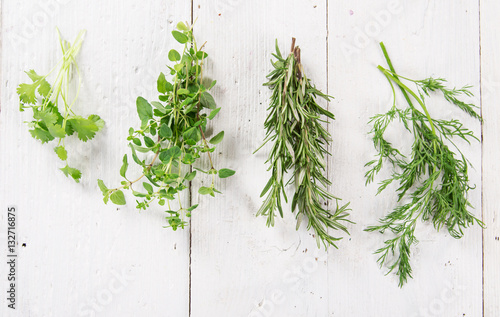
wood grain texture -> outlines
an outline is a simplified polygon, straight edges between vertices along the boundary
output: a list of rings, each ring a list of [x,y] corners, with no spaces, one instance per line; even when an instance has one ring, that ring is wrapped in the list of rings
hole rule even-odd
[[[335,182],[337,195],[352,202],[353,218],[357,225],[351,226],[351,238],[343,241],[337,250],[329,251],[329,312],[331,316],[452,316],[481,316],[481,231],[479,227],[468,229],[463,240],[454,240],[444,229],[438,234],[430,224],[419,223],[416,234],[420,241],[413,249],[411,261],[415,278],[399,290],[395,274],[384,276],[385,268],[380,269],[372,252],[381,247],[388,236],[362,231],[396,206],[395,185],[375,197],[377,182],[389,175],[387,170],[377,177],[375,183],[365,187],[363,165],[372,159],[375,152],[368,133],[371,127],[367,125],[370,117],[389,110],[392,94],[389,84],[376,68],[378,64],[387,66],[378,44],[383,40],[398,74],[417,79],[438,76],[450,79],[450,86],[475,85],[474,92],[479,94],[478,5],[464,1],[417,2],[391,1],[373,2],[357,1],[329,1],[329,92],[336,97],[331,110],[338,116],[333,126],[334,146],[330,169]],[[480,143],[468,147],[466,143],[462,150],[476,168],[470,171],[470,181],[477,186],[470,198],[479,216],[481,208],[481,158]],[[442,101],[440,96],[428,101],[431,114],[443,118],[452,117],[460,119],[479,136],[480,125]],[[409,144],[401,131],[394,130],[391,141],[397,144]],[[405,100],[399,95],[399,103]]]
[[[500,82],[498,18],[500,6],[495,0],[398,1],[254,0],[132,1],[10,0],[1,2],[0,141],[0,263],[5,261],[6,209],[10,204],[18,207],[18,231],[19,257],[18,311],[9,311],[4,295],[0,300],[0,316],[261,316],[346,316],[395,316],[496,317],[500,312],[500,240],[498,202],[499,113],[496,103]],[[472,101],[482,106],[483,126],[437,98],[429,99],[431,115],[457,118],[483,138],[483,143],[459,144],[474,166],[469,176],[476,189],[469,193],[475,215],[482,215],[488,229],[469,228],[462,239],[454,240],[445,230],[437,233],[431,224],[420,223],[417,234],[420,241],[411,254],[415,278],[400,290],[395,276],[379,268],[372,252],[381,245],[387,236],[362,231],[395,206],[395,196],[390,189],[376,197],[376,183],[364,187],[364,165],[375,155],[367,123],[372,115],[386,111],[391,99],[391,88],[375,66],[386,64],[377,43],[384,40],[397,72],[416,79],[432,76],[448,78],[450,86],[474,85]],[[126,139],[128,127],[139,125],[134,103],[138,95],[155,101],[156,79],[160,71],[166,72],[168,50],[180,47],[170,33],[177,22],[195,18],[195,37],[209,55],[205,76],[218,80],[212,94],[221,110],[208,134],[225,129],[225,137],[214,156],[215,167],[236,169],[234,177],[217,180],[216,186],[224,193],[214,198],[197,195],[203,177],[192,184],[192,204],[201,203],[193,213],[190,229],[174,231],[162,228],[165,221],[159,206],[139,213],[130,194],[127,206],[104,205],[95,179],[101,178],[110,186],[120,183],[119,170],[123,154],[129,152]],[[254,217],[262,201],[259,195],[269,176],[265,163],[268,147],[253,155],[264,138],[263,124],[271,91],[262,85],[271,68],[270,60],[276,38],[283,53],[288,52],[292,35],[298,40],[306,73],[320,89],[336,97],[328,106],[337,118],[328,127],[334,138],[328,163],[328,178],[333,181],[330,191],[352,205],[350,232],[339,244],[339,249],[317,250],[315,239],[303,226],[296,232],[294,215],[289,212],[271,228],[266,228],[265,219]],[[62,174],[52,146],[41,144],[30,136],[25,122],[32,114],[18,112],[17,85],[28,78],[22,71],[33,68],[42,73],[48,72],[60,56],[54,26],[58,26],[66,39],[73,40],[80,28],[88,29],[78,60],[85,81],[75,110],[83,114],[98,113],[106,122],[106,127],[94,140],[83,144],[70,142],[70,158],[83,173],[82,183],[76,184]],[[0,264],[0,291],[5,292],[7,265]],[[408,144],[395,129],[394,141]]]
[[[500,44],[500,35],[498,31],[498,17],[500,13],[500,3],[496,1],[483,0],[480,7],[481,13],[480,19],[481,23],[481,90],[482,114],[485,119],[483,127],[483,144],[482,148],[483,160],[482,164],[483,176],[483,219],[487,228],[483,232],[483,253],[484,269],[483,273],[484,293],[484,317],[498,316],[500,309],[500,216],[498,200],[500,196],[500,188],[498,184],[500,148],[500,120],[500,116],[498,108],[498,98],[500,98],[500,57],[497,52]]]
[[[135,1],[65,1],[55,2],[53,9],[41,7],[42,1],[3,1],[3,19],[2,108],[0,119],[1,143],[2,212],[8,203],[18,205],[18,242],[27,244],[19,249],[18,316],[187,316],[188,310],[189,231],[174,232],[163,229],[164,221],[160,209],[154,208],[147,212],[137,212],[132,195],[127,206],[104,205],[96,183],[96,178],[102,178],[109,186],[120,184],[119,170],[123,154],[129,152],[126,139],[128,127],[140,124],[135,109],[135,100],[139,94],[149,99],[156,96],[156,78],[168,60],[166,52],[175,44],[170,34],[174,20],[190,18],[190,3],[158,1],[145,5]],[[79,100],[73,109],[82,114],[98,113],[107,122],[104,130],[88,143],[69,142],[70,159],[83,173],[82,181],[78,185],[57,170],[61,166],[50,145],[44,145],[30,137],[25,123],[31,114],[18,112],[18,98],[15,91],[17,85],[27,80],[23,70],[35,69],[40,73],[47,73],[61,56],[55,29],[57,25],[66,39],[73,40],[79,29],[86,28],[87,32],[78,60],[84,80]],[[2,295],[0,315],[7,313],[5,297]],[[1,275],[6,277],[6,265],[0,265]],[[4,238],[6,220],[2,218],[1,227]],[[32,21],[36,25],[29,31]]]
[[[297,38],[297,44],[302,48],[302,60],[306,71],[320,88],[326,89],[326,8],[324,2],[314,1],[232,1],[194,1],[194,17],[198,19],[196,23],[196,35],[199,42],[207,41],[206,50],[209,54],[206,75],[217,80],[217,85],[214,89],[214,97],[222,109],[214,123],[215,127],[226,131],[225,141],[218,147],[221,155],[216,155],[215,164],[219,167],[228,167],[236,170],[236,175],[217,184],[224,194],[215,198],[200,198],[193,194],[194,202],[200,203],[201,209],[192,215],[192,316],[325,316],[327,312],[326,260],[324,251],[317,251],[314,240],[304,227],[295,232],[295,218],[291,212],[286,212],[284,219],[277,219],[275,228],[266,228],[264,216],[256,219],[255,215],[262,201],[259,195],[269,176],[266,170],[267,148],[252,156],[253,151],[259,147],[264,138],[263,124],[270,95],[270,90],[262,85],[271,69],[270,58],[275,49],[276,38],[283,53],[289,52],[292,35]],[[195,190],[202,184],[194,183]]]

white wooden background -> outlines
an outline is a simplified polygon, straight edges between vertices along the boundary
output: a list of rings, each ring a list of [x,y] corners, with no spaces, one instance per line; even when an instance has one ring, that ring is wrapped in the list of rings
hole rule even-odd
[[[499,0],[396,1],[242,0],[145,1],[119,0],[6,0],[1,2],[0,220],[0,294],[0,316],[362,316],[437,316],[500,317],[500,229],[498,205],[499,147],[500,53]],[[463,149],[474,165],[469,178],[478,187],[471,194],[475,214],[482,217],[488,228],[484,231],[475,226],[460,240],[454,240],[444,231],[436,233],[431,225],[419,224],[419,240],[412,257],[415,278],[400,290],[395,275],[384,276],[372,252],[385,240],[383,236],[362,230],[387,212],[395,198],[389,191],[375,197],[376,185],[364,187],[364,165],[375,153],[368,135],[368,117],[387,109],[391,95],[389,86],[375,65],[385,63],[377,43],[384,41],[399,73],[418,79],[431,75],[446,77],[452,86],[471,85],[486,121],[481,125],[438,100],[432,110],[434,114],[460,118],[483,140]],[[126,139],[128,127],[139,124],[135,109],[135,97],[155,98],[156,77],[166,69],[168,50],[179,46],[169,34],[178,21],[190,21],[197,18],[195,34],[210,55],[206,75],[218,80],[214,95],[222,110],[214,123],[227,134],[214,163],[237,170],[237,175],[219,182],[224,194],[214,199],[193,195],[192,201],[201,205],[193,214],[190,228],[175,232],[161,228],[165,221],[160,207],[138,213],[133,203],[120,207],[103,204],[95,179],[102,178],[108,184],[118,184],[122,154],[128,152]],[[268,71],[276,37],[283,51],[288,50],[292,36],[296,36],[306,71],[318,87],[337,98],[327,106],[338,118],[329,128],[334,136],[327,176],[334,182],[329,190],[351,203],[353,225],[349,226],[351,234],[339,243],[339,249],[319,250],[304,226],[295,232],[295,218],[290,212],[271,229],[265,227],[265,219],[254,216],[262,200],[258,196],[267,179],[264,151],[251,156],[264,137],[263,124],[270,92],[262,84]],[[57,25],[66,39],[73,40],[80,28],[88,31],[78,59],[85,81],[76,109],[83,114],[98,113],[106,122],[106,128],[92,141],[82,145],[73,142],[70,160],[85,173],[80,185],[64,177],[52,148],[32,139],[24,122],[31,114],[19,112],[15,87],[27,79],[22,70],[34,69],[45,74],[60,57],[55,30]],[[18,237],[19,247],[17,311],[6,308],[6,210],[8,205],[18,206]]]

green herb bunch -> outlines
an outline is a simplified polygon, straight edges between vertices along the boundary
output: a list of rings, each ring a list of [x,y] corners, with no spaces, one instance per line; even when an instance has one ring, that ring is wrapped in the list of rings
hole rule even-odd
[[[274,69],[267,77],[269,81],[263,85],[270,87],[272,91],[271,101],[268,110],[268,116],[264,124],[266,131],[266,137],[263,144],[257,151],[268,142],[273,142],[268,160],[271,176],[260,196],[267,195],[256,216],[262,215],[267,217],[267,226],[274,226],[274,218],[278,212],[283,218],[282,201],[288,202],[285,187],[295,183],[295,191],[292,201],[292,212],[297,211],[296,215],[298,228],[304,216],[307,220],[307,228],[314,230],[318,248],[321,241],[325,247],[332,245],[336,247],[335,242],[342,238],[332,237],[328,232],[328,228],[339,229],[348,233],[347,228],[342,222],[347,221],[347,204],[339,206],[339,199],[327,192],[326,187],[332,183],[325,177],[325,156],[329,154],[327,148],[331,140],[329,132],[324,128],[323,124],[328,122],[322,116],[334,120],[334,115],[319,105],[316,101],[318,97],[329,101],[331,97],[318,90],[304,74],[300,59],[300,48],[295,46],[295,39],[293,37],[291,51],[287,57],[283,57],[276,42],[275,62],[271,61]],[[335,200],[336,207],[332,213],[324,207],[324,201]],[[289,181],[284,180],[288,171],[292,172]]]
[[[66,176],[70,176],[78,183],[81,177],[81,171],[68,165],[68,155],[65,145],[65,138],[72,135],[76,132],[78,138],[84,142],[93,138],[97,132],[103,128],[104,122],[98,115],[92,114],[85,118],[75,113],[72,108],[78,97],[81,86],[81,74],[76,61],[76,57],[81,47],[85,33],[81,30],[72,44],[61,39],[60,33],[57,28],[58,40],[64,56],[47,75],[39,75],[33,70],[26,72],[32,82],[20,84],[17,89],[20,101],[20,111],[31,108],[33,112],[33,120],[27,124],[31,128],[29,131],[33,137],[45,144],[57,138],[58,142],[54,150],[59,158],[66,163],[66,167],[60,168]],[[70,95],[70,83],[75,69],[78,76],[78,88],[73,100]],[[47,81],[47,77],[57,70],[57,74],[52,85]]]
[[[469,211],[472,206],[468,199],[468,191],[474,188],[469,185],[468,172],[470,163],[454,142],[454,138],[462,139],[468,143],[477,139],[471,131],[464,127],[457,119],[447,120],[432,118],[427,109],[426,98],[435,92],[441,92],[446,100],[471,116],[481,121],[480,115],[475,111],[476,106],[459,100],[459,96],[473,96],[468,87],[450,89],[445,86],[446,80],[439,78],[429,78],[422,80],[414,80],[398,75],[395,71],[384,45],[379,43],[389,66],[389,70],[379,65],[378,68],[390,83],[392,89],[394,103],[389,111],[371,118],[373,141],[378,154],[376,158],[365,165],[370,167],[366,174],[367,184],[373,181],[375,176],[382,168],[384,161],[388,161],[393,168],[391,177],[382,181],[378,189],[378,194],[393,182],[398,184],[397,192],[399,205],[390,213],[381,219],[379,225],[367,227],[366,231],[392,232],[394,237],[385,241],[385,245],[376,251],[380,265],[387,264],[390,272],[395,271],[399,278],[399,286],[402,287],[412,275],[410,260],[411,246],[418,242],[415,233],[417,220],[431,221],[437,230],[445,226],[452,237],[461,239],[464,229],[475,222],[482,226],[482,222]],[[401,122],[405,130],[412,135],[414,139],[410,154],[406,156],[390,142],[386,139],[385,132],[388,127],[396,118]],[[402,109],[396,105],[395,85],[401,90],[408,106]],[[416,89],[412,90],[407,83],[415,85]]]
[[[214,146],[223,140],[224,132],[220,132],[207,141],[205,134],[208,121],[213,119],[221,109],[216,107],[215,101],[208,91],[216,84],[213,80],[207,88],[202,84],[203,64],[208,55],[198,47],[193,36],[193,28],[180,21],[172,33],[173,37],[184,46],[182,54],[173,49],[168,52],[169,60],[176,63],[173,67],[169,67],[173,82],[168,81],[162,72],[157,79],[157,89],[159,93],[159,101],[150,102],[139,96],[136,103],[138,115],[141,121],[140,129],[129,128],[129,138],[133,161],[142,168],[142,174],[136,178],[130,178],[126,175],[128,167],[128,156],[124,155],[120,175],[124,178],[120,187],[108,189],[102,180],[97,180],[106,204],[109,200],[118,205],[124,205],[126,201],[122,189],[129,189],[137,199],[137,208],[145,210],[155,201],[161,206],[167,205],[166,216],[168,226],[174,230],[185,227],[187,223],[185,220],[198,205],[183,207],[180,195],[182,191],[189,188],[189,183],[195,178],[197,171],[211,176],[211,185],[199,187],[198,194],[215,196],[220,191],[215,188],[215,177],[225,178],[233,175],[235,171],[224,168],[219,170],[215,169],[210,153],[216,151]],[[210,165],[208,170],[191,167],[206,152]],[[150,153],[154,156],[151,161],[139,158],[137,152]],[[177,209],[172,206],[175,200],[179,201]],[[135,184],[144,179],[141,185]]]

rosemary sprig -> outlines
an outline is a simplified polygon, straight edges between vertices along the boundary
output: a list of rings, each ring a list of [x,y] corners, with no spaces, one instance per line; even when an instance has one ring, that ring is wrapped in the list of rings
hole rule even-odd
[[[417,220],[431,221],[437,230],[445,226],[453,238],[460,238],[464,235],[462,230],[475,222],[484,228],[484,224],[469,211],[472,206],[468,199],[468,191],[474,188],[469,185],[468,169],[471,164],[453,141],[453,137],[465,140],[469,145],[472,140],[480,140],[457,119],[448,120],[434,119],[429,114],[425,100],[433,92],[440,91],[446,100],[471,116],[481,121],[481,117],[475,110],[477,106],[458,100],[459,96],[472,96],[468,86],[458,89],[449,89],[444,86],[445,80],[441,78],[429,78],[422,80],[414,80],[398,75],[395,71],[384,45],[379,43],[389,66],[389,70],[379,65],[378,68],[390,83],[392,89],[394,102],[390,110],[384,114],[379,114],[371,118],[373,141],[378,154],[376,159],[366,163],[370,168],[365,175],[367,184],[373,181],[375,176],[382,168],[384,161],[388,161],[393,169],[391,177],[381,182],[378,190],[378,194],[393,182],[398,183],[398,202],[402,203],[380,220],[380,224],[368,227],[365,231],[378,231],[383,234],[387,229],[396,236],[385,241],[385,245],[374,253],[380,254],[378,262],[389,266],[389,273],[395,270],[399,278],[399,286],[402,287],[412,275],[410,260],[411,246],[419,241],[414,235]],[[409,157],[404,155],[386,139],[385,134],[387,128],[396,117],[402,123],[406,131],[413,135],[414,139]],[[397,107],[394,84],[401,90],[408,105],[405,109]],[[417,90],[412,90],[406,83],[413,83]]]
[[[300,225],[302,218],[306,216],[308,223],[306,228],[314,230],[318,246],[323,242],[325,248],[329,245],[336,247],[335,242],[342,238],[330,236],[327,228],[338,229],[348,233],[343,221],[350,222],[347,218],[348,203],[339,207],[339,199],[326,191],[326,187],[332,183],[325,177],[325,155],[328,155],[327,147],[331,139],[329,132],[324,128],[323,124],[328,122],[321,117],[323,116],[334,120],[334,115],[319,105],[315,99],[319,97],[329,101],[331,97],[324,94],[315,87],[305,75],[300,60],[300,48],[295,46],[295,38],[293,38],[290,55],[283,57],[276,42],[275,62],[271,61],[274,69],[267,77],[269,81],[265,85],[273,91],[267,117],[265,122],[266,136],[264,143],[257,151],[268,142],[274,142],[266,162],[270,164],[271,176],[260,197],[267,195],[256,216],[262,215],[267,217],[267,226],[273,226],[277,210],[283,218],[282,199],[287,202],[285,186],[295,183],[295,191],[292,201],[292,213],[296,210],[297,230]],[[336,205],[335,210],[331,212],[323,207],[323,200],[335,200]],[[293,171],[291,178],[287,182],[283,181],[288,171]]]

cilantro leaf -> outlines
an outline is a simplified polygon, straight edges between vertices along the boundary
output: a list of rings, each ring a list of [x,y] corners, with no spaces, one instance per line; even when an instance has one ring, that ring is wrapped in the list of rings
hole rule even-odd
[[[35,92],[38,85],[37,83],[29,84],[23,83],[18,86],[17,91],[18,94],[21,102],[31,104],[35,104],[36,100]]]
[[[94,137],[96,132],[99,131],[99,127],[97,125],[93,120],[87,119],[84,118],[79,116],[76,116],[72,118],[67,121],[70,122],[71,126],[77,133],[80,140],[85,142],[90,139]]]
[[[69,167],[67,164],[64,168],[60,168],[60,169],[67,177],[70,176],[78,183],[81,177],[81,171],[75,168]]]
[[[62,146],[58,146],[54,148],[55,153],[56,153],[61,160],[64,161],[67,159],[67,153],[66,149]]]
[[[26,72],[25,72],[30,78],[34,82],[39,81],[37,80],[43,79],[43,76],[38,75],[35,71],[35,70],[32,69],[30,70]]]
[[[54,138],[49,131],[46,130],[39,127],[35,127],[34,129],[29,130],[29,131],[33,138],[40,140],[43,143],[45,143],[50,141],[54,139]]]
[[[38,92],[41,96],[46,97],[49,95],[51,89],[51,85],[44,79],[42,79],[39,84],[38,91]]]
[[[51,124],[53,125],[47,125],[48,130],[52,136],[53,136],[56,138],[63,138],[66,136],[66,132],[64,128],[62,128],[62,126],[55,124]]]
[[[98,132],[99,131],[104,127],[105,123],[106,122],[97,115],[93,114],[89,116],[88,119],[94,122],[98,128]]]
[[[33,114],[34,119],[40,120],[44,122],[46,126],[47,125],[51,125],[57,122],[57,115],[48,109],[41,111],[35,110],[34,108],[34,116]]]

